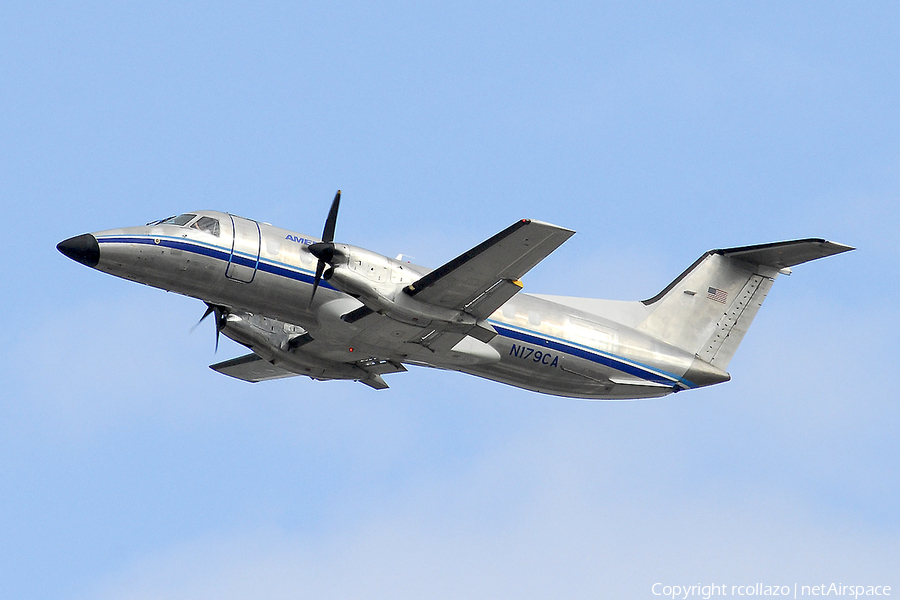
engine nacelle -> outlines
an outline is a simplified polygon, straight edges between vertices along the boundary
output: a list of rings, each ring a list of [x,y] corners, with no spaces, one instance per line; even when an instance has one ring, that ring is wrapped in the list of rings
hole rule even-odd
[[[323,359],[303,351],[303,346],[312,340],[308,333],[301,327],[266,317],[243,312],[234,312],[226,315],[221,333],[252,350],[256,354],[269,362],[292,372],[316,378],[363,380],[369,377],[369,373],[353,364],[332,360]]]
[[[358,299],[374,310],[379,311],[391,303],[395,285],[389,284],[381,284],[374,282],[357,270],[353,270],[347,264],[340,264],[333,267],[326,272],[326,279],[332,286],[349,295]]]
[[[349,263],[334,265],[328,277],[329,284],[359,300],[373,311],[405,324],[467,334],[485,342],[489,341],[497,334],[487,322],[461,310],[450,309],[423,302],[403,292],[403,288],[409,285],[409,278],[389,277],[387,267],[384,274],[379,276],[380,280],[374,280],[370,275],[378,267],[359,268],[353,269]],[[383,256],[377,255],[381,260],[387,260]],[[358,261],[357,266],[366,264]]]

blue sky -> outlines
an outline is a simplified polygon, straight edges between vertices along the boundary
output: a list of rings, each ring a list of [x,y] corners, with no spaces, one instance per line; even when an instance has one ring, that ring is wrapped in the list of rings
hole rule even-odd
[[[0,189],[7,226],[0,242],[7,263],[0,298],[7,321],[0,372],[0,590],[15,598],[651,598],[652,583],[900,585],[900,479],[896,385],[900,169],[900,9],[892,3],[725,3],[451,4],[24,3],[0,6]],[[204,308],[201,303],[94,272],[59,255],[54,244],[72,235],[144,222],[195,208],[224,210],[316,235],[337,187],[344,192],[337,239],[435,267],[522,217],[551,221],[579,232],[525,278],[526,291],[622,299],[649,298],[707,249],[813,236],[856,246],[858,251],[801,266],[779,279],[729,369],[731,383],[647,402],[593,403],[542,396],[474,378],[420,369],[387,378],[392,390],[379,393],[359,384],[295,379],[251,386],[213,373],[206,365],[242,353],[229,340],[214,354],[211,322],[188,334]]]

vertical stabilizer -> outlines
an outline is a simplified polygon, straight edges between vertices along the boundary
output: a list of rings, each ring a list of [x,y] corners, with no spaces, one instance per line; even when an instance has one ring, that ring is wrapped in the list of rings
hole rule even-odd
[[[816,259],[847,251],[853,248],[821,239],[806,239],[753,246],[712,250],[705,254],[661,292],[654,297],[642,302],[653,311],[639,324],[638,329],[694,354],[700,359],[722,370],[728,365],[779,273],[789,271],[789,267]]]

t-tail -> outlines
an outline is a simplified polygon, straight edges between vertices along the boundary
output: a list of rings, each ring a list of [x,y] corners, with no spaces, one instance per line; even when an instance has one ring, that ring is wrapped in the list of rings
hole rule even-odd
[[[855,249],[822,239],[812,238],[750,246],[712,250],[706,253],[656,296],[642,302],[650,312],[636,328],[691,353],[699,359],[724,372],[779,273],[790,274],[791,266]]]

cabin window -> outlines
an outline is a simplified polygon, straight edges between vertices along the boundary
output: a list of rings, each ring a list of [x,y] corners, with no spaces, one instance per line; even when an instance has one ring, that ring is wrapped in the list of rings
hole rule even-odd
[[[515,305],[508,303],[502,306],[502,314],[506,319],[511,320],[516,317],[516,309]]]
[[[219,221],[213,218],[204,216],[195,222],[191,227],[208,233],[215,236],[219,236],[220,232]]]
[[[197,216],[194,214],[182,214],[175,217],[172,217],[162,222],[162,224],[171,224],[180,226],[184,226],[195,218]]]

